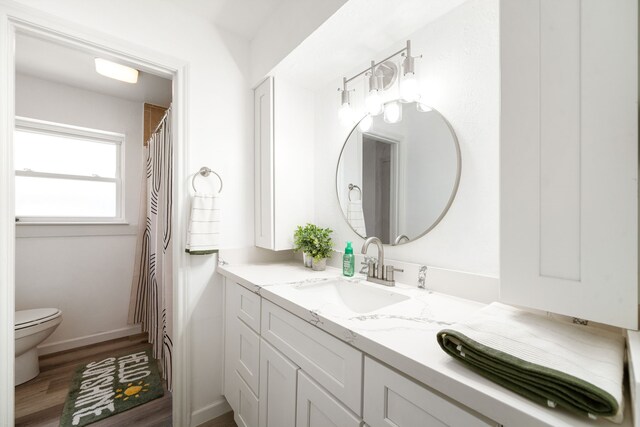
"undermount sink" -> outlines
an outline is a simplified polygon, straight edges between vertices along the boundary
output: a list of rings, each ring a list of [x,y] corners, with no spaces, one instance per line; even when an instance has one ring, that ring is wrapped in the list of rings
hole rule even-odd
[[[295,288],[298,291],[315,301],[321,301],[338,306],[349,311],[360,314],[372,312],[409,299],[409,297],[383,288],[377,288],[372,285],[336,279],[328,281],[310,284],[305,284]]]

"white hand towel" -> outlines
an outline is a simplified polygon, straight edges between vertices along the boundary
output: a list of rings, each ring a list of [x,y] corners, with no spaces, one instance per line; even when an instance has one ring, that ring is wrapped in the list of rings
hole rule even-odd
[[[216,253],[219,249],[220,237],[220,194],[215,194],[195,193],[192,199],[191,214],[187,235],[186,252],[195,255],[203,255]]]
[[[360,235],[364,237],[367,236],[362,204],[361,200],[348,201],[347,214],[347,219],[352,228]]]

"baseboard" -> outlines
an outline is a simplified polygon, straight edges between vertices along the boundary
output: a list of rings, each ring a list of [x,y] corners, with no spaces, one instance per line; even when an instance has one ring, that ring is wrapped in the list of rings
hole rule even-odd
[[[133,325],[118,329],[66,340],[49,343],[38,346],[38,351],[39,355],[44,355],[72,349],[110,340],[124,337],[141,333],[141,325]]]
[[[225,398],[221,396],[220,398],[211,404],[204,407],[195,411],[191,415],[191,427],[196,427],[206,422],[216,418],[232,410]]]

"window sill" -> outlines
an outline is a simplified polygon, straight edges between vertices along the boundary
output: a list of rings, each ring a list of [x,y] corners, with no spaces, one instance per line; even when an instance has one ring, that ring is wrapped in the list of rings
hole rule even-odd
[[[138,232],[138,226],[123,222],[100,222],[90,223],[86,222],[76,223],[68,223],[26,222],[22,223],[18,222],[15,229],[16,238],[38,238],[61,237],[120,236],[135,236]]]

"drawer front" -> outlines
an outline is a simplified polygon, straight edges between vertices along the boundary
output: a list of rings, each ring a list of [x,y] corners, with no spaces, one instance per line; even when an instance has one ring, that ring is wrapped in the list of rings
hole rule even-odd
[[[296,427],[296,396],[298,367],[263,339],[261,339],[260,360],[260,393],[261,397],[259,407],[260,427]]]
[[[235,352],[237,359],[235,359],[235,367],[240,376],[244,379],[254,393],[259,397],[259,378],[260,356],[260,337],[242,321],[236,318],[231,320],[238,323],[238,339],[236,342],[237,348]]]
[[[298,371],[297,415],[296,416],[297,427],[359,427],[362,423],[361,419],[356,416],[347,408],[334,398],[330,393],[325,390],[302,371]]]
[[[493,426],[497,425],[472,414],[427,389],[385,366],[365,356],[364,411],[364,420],[371,427],[453,426],[458,427]]]
[[[253,393],[249,387],[239,375],[236,375],[235,379],[238,384],[237,391],[237,395],[235,398],[237,408],[234,409],[234,420],[239,427],[258,427],[259,413],[259,402],[257,396]]]
[[[262,301],[262,337],[279,350],[352,410],[356,414],[361,415],[362,391],[362,374],[363,358],[362,353],[283,309],[266,300]]]
[[[229,283],[232,292],[229,301],[229,313],[230,317],[237,317],[242,320],[258,334],[260,331],[260,321],[261,297],[238,284],[233,283]]]

